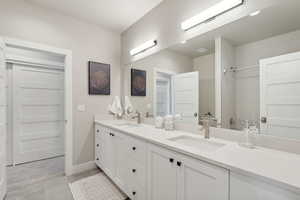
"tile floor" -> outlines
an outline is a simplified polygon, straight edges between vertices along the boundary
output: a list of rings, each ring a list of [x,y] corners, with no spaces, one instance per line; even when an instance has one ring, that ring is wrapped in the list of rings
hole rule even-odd
[[[98,169],[93,170],[79,174],[69,177],[64,176],[64,157],[59,157],[57,158],[51,159],[34,162],[16,166],[14,167],[8,167],[8,191],[6,200],[73,200],[72,195],[68,186],[69,183],[80,179],[86,177],[99,173]]]

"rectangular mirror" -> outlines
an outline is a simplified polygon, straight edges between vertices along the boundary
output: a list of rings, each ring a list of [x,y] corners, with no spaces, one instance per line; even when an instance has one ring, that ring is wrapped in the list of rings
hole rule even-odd
[[[263,9],[241,19],[204,34],[172,46],[157,53],[132,63],[124,68],[124,95],[129,96],[135,109],[152,116],[181,115],[181,120],[186,123],[199,124],[202,119],[210,118],[216,122],[213,126],[219,126],[223,128],[238,130],[243,130],[246,123],[257,127],[257,133],[300,140],[300,12],[300,2],[290,2]],[[131,82],[130,69],[137,69],[146,71],[146,96],[142,97],[130,96]]]

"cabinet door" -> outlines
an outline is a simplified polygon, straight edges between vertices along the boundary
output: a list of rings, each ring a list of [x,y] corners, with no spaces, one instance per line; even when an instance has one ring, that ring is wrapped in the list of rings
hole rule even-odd
[[[115,175],[115,152],[114,139],[114,135],[111,131],[107,130],[104,135],[103,139],[104,139],[103,149],[104,163],[105,163],[104,167],[104,171],[109,177],[113,179]]]
[[[281,188],[263,181],[258,180],[251,177],[246,176],[231,172],[230,175],[230,200],[285,200],[299,200],[300,198],[300,193],[298,193]]]
[[[225,169],[197,160],[184,156],[180,156],[181,163],[179,176],[180,190],[180,200],[228,200],[229,196],[229,171]]]
[[[178,167],[176,167],[176,155],[171,152],[161,148],[150,145],[148,153],[149,153],[148,157],[149,161],[148,180],[148,200],[177,200],[178,194],[177,195],[178,188],[177,181],[178,171]]]
[[[114,138],[114,145],[115,151],[114,149],[115,164],[116,168],[115,169],[115,179],[116,183],[123,191],[127,193],[129,189],[128,188],[127,182],[129,181],[128,179],[129,169],[128,164],[128,160],[126,156],[126,152],[125,150],[127,141],[125,136],[121,134],[115,134]]]

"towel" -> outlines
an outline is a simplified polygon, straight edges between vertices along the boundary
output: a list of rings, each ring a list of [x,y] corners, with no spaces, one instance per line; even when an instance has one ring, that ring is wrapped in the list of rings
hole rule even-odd
[[[125,96],[124,109],[125,114],[127,115],[131,114],[134,110],[130,100],[128,96]]]
[[[123,108],[122,110],[121,102],[119,96],[115,96],[113,101],[111,105],[108,106],[108,111],[113,114],[117,116],[121,117],[123,113]]]

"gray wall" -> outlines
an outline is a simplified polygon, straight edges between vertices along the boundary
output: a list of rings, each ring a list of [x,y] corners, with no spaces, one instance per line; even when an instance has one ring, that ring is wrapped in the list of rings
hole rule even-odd
[[[106,105],[111,102],[113,95],[120,95],[120,35],[100,27],[83,22],[54,12],[40,7],[37,7],[27,3],[23,0],[0,0],[0,35],[5,36],[12,37],[24,40],[41,43],[72,50],[73,54],[73,97],[74,107],[73,111],[74,129],[74,139],[73,143],[74,149],[73,163],[77,164],[92,160],[94,155],[93,128],[93,114],[103,114],[103,118],[107,118]],[[88,96],[88,80],[87,61],[92,60],[111,64],[111,72],[113,78],[111,84],[112,96]],[[76,108],[78,104],[86,104],[86,112],[77,112]]]

